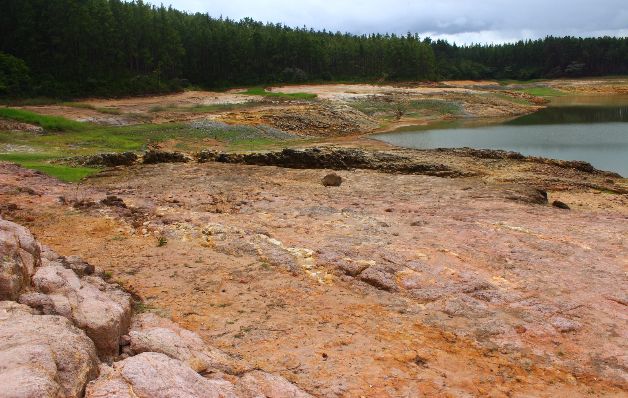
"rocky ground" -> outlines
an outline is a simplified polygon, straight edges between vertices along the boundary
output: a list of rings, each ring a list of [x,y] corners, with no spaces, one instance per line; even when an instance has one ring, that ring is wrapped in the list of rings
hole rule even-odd
[[[40,398],[79,397],[112,397],[127,398],[187,397],[248,398],[266,396],[307,398],[311,396],[281,377],[257,370],[240,360],[204,343],[198,335],[152,313],[133,313],[132,296],[117,285],[106,282],[107,273],[75,256],[61,257],[48,247],[40,245],[26,228],[0,218],[0,253],[3,257],[0,278],[0,397]]]
[[[76,184],[66,184],[38,172],[0,161],[0,323],[0,397],[323,397],[623,397],[628,389],[626,259],[628,255],[628,179],[581,162],[527,157],[512,152],[467,149],[402,150],[368,138],[364,133],[455,118],[507,118],[537,110],[547,100],[525,93],[530,88],[552,89],[580,95],[623,94],[628,81],[619,79],[558,80],[535,83],[457,82],[385,85],[307,85],[268,88],[276,94],[316,93],[317,100],[252,96],[237,90],[219,93],[192,91],[166,96],[62,103],[25,109],[104,125],[161,124],[180,129],[167,139],[149,144],[150,151],[92,155],[88,148],[61,148],[51,133],[30,125],[0,119],[0,130],[20,132],[21,144],[6,140],[6,151],[28,155],[43,150],[60,149],[50,167],[96,167],[103,170]],[[266,151],[242,151],[236,144],[259,142]],[[52,139],[44,146],[28,145],[27,136]]]
[[[198,382],[199,388],[240,388],[245,382],[281,376],[311,395],[323,397],[510,396],[624,396],[627,388],[626,329],[627,189],[625,179],[590,169],[586,164],[535,159],[497,151],[420,151],[396,150],[374,143],[359,146],[324,147],[245,155],[211,152],[199,153],[199,160],[152,152],[149,165],[135,158],[130,166],[113,167],[77,185],[67,185],[40,174],[7,164],[0,166],[0,200],[3,218],[28,226],[40,241],[64,256],[80,255],[141,301],[141,312],[167,318],[199,334],[203,344],[264,374],[221,367]],[[131,331],[131,349],[86,390],[95,397],[129,384],[146,386],[136,374],[147,367],[151,376],[175,370],[185,375],[176,380],[197,380],[198,363],[153,347],[136,351],[159,351],[171,357],[134,352]],[[340,186],[324,186],[321,181],[333,168],[342,179]],[[114,356],[115,345],[100,343],[101,351]],[[550,205],[558,200],[567,204],[571,211]],[[263,392],[268,397],[297,396],[275,392]],[[173,334],[184,333],[169,322]],[[194,390],[190,396],[206,396]],[[134,325],[154,322],[149,318]]]

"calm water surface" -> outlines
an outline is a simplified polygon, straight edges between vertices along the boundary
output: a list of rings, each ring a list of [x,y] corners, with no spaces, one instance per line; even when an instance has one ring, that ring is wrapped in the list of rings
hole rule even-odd
[[[385,134],[376,135],[375,138],[402,147],[430,149],[466,147],[509,150],[528,155],[567,160],[585,160],[599,169],[617,172],[623,176],[628,176],[628,97],[562,97],[553,101],[551,106],[532,114],[497,124],[490,125],[486,122],[470,126],[468,122],[462,121],[446,123],[429,129],[416,127]]]

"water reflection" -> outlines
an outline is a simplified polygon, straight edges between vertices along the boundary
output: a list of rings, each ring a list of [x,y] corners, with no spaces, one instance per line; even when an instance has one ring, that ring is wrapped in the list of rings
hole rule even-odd
[[[606,107],[596,106],[572,106],[550,107],[541,110],[532,114],[523,116],[505,123],[507,125],[539,125],[552,124],[597,123],[620,122],[628,122],[628,105],[623,106]]]
[[[497,123],[493,120],[478,126],[476,119],[471,126],[463,120],[441,124],[427,129],[423,126],[415,128],[406,128],[402,131],[373,136],[378,139],[398,146],[422,149],[467,147],[510,150],[529,155],[568,160],[583,160],[589,162],[599,169],[613,171],[628,176],[628,101],[622,101],[612,106],[608,98],[599,98],[604,102],[604,106],[573,106],[568,100],[562,99],[559,105],[546,108],[535,113],[518,118]]]

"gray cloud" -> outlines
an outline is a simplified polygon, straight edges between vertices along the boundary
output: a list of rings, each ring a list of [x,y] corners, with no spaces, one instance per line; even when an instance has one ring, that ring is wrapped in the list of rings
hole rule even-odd
[[[364,0],[358,1],[348,0],[163,0],[164,5],[172,4],[177,9],[193,12],[207,12],[214,17],[222,16],[237,20],[247,17],[266,22],[281,23],[291,26],[301,26],[360,34],[367,33],[391,33],[402,34],[414,32],[435,38],[444,38],[460,43],[483,42],[500,42],[551,35],[559,36],[568,35],[588,37],[604,35],[628,36],[628,0],[530,0],[525,1],[500,0]],[[161,1],[148,1],[158,5]]]

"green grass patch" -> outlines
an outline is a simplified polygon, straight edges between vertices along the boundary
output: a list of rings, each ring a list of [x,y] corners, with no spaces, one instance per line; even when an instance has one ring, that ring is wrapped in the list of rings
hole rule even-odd
[[[508,79],[504,79],[502,80],[498,80],[498,83],[503,86],[510,85],[515,85],[530,84],[545,81],[545,79],[534,79],[526,80]]]
[[[89,127],[89,123],[84,123],[71,120],[57,116],[44,115],[20,109],[8,108],[0,108],[0,117],[26,123],[39,125],[46,130],[57,131],[79,131],[84,130]]]
[[[247,90],[241,93],[247,95],[257,95],[267,97],[282,98],[287,99],[310,100],[314,99],[318,96],[316,94],[306,93],[289,93],[273,92],[267,91],[262,87],[254,87]]]
[[[0,161],[6,161],[16,163],[26,168],[37,170],[66,182],[75,182],[80,180],[87,176],[97,173],[100,170],[96,168],[78,167],[72,167],[60,164],[53,164],[49,162],[56,157],[45,154],[37,153],[39,154],[9,153],[11,154],[0,154]]]
[[[75,182],[100,170],[95,168],[80,167],[51,163],[55,159],[106,152],[140,151],[145,150],[148,144],[155,143],[171,139],[180,139],[190,142],[197,141],[201,135],[181,125],[176,124],[158,125],[143,125],[116,127],[88,125],[87,130],[77,131],[53,132],[46,134],[35,134],[28,132],[14,132],[0,131],[0,152],[4,146],[24,147],[28,148],[28,152],[5,152],[0,154],[0,160],[13,162],[27,168],[38,170],[67,182]]]
[[[531,88],[526,88],[515,90],[517,91],[525,93],[536,96],[544,97],[553,96],[562,96],[567,94],[559,90],[549,87],[529,87]]]
[[[531,105],[533,104],[529,101],[523,98],[519,98],[500,93],[494,93],[496,94],[491,94],[493,95],[497,98],[521,105]]]
[[[51,162],[57,159],[107,152],[122,152],[126,151],[137,152],[145,151],[149,145],[165,142],[174,143],[177,150],[191,152],[206,148],[206,139],[220,141],[228,150],[255,150],[273,147],[284,146],[289,142],[297,142],[301,140],[298,136],[265,126],[248,126],[232,125],[204,120],[190,123],[147,124],[123,126],[102,126],[85,123],[85,128],[77,131],[50,131],[41,135],[23,131],[0,131],[0,160],[15,162],[25,167],[38,170],[66,181],[73,182],[99,171],[95,168],[77,167]]]

